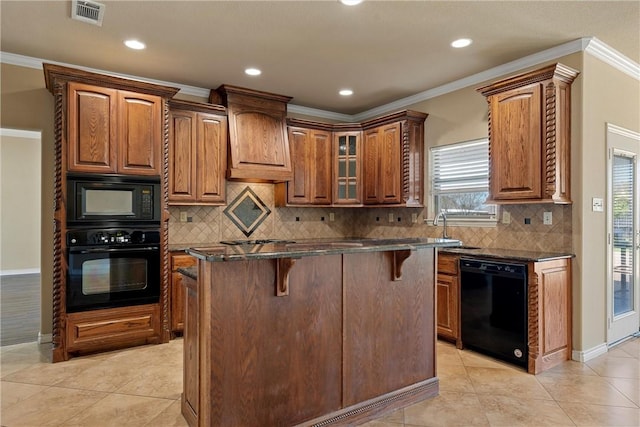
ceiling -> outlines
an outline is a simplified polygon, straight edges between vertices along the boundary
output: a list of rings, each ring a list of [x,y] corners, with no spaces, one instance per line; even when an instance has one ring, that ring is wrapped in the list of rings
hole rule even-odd
[[[71,20],[71,1],[2,1],[0,5],[1,23],[0,51],[61,63],[206,89],[230,84],[294,97],[290,104],[349,115],[360,113],[583,37],[595,37],[635,62],[640,63],[640,1],[367,1],[355,7],[344,6],[336,1],[99,1],[107,6],[102,26]],[[147,44],[147,50],[133,51],[124,47],[123,40],[136,37]],[[461,37],[473,38],[473,45],[464,49],[452,49],[449,42]],[[261,68],[262,76],[247,77],[243,71],[248,66]],[[337,91],[348,87],[355,92],[351,97],[340,97]]]

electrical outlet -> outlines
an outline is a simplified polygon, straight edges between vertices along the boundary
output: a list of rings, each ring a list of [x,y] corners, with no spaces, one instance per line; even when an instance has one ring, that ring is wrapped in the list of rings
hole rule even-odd
[[[393,223],[394,221],[394,215],[393,213],[389,213],[388,216],[388,221],[389,223]]]
[[[603,199],[601,198],[592,198],[592,211],[595,212],[603,212]]]
[[[412,213],[411,216],[412,223],[417,223],[418,221],[418,217],[417,213]]]
[[[181,211],[180,214],[180,222],[187,222],[188,220],[187,212],[185,211]]]
[[[543,224],[546,225],[552,225],[552,212],[543,212]]]
[[[335,214],[332,212],[330,212],[329,215],[329,221],[331,222],[335,221]]]
[[[502,216],[502,223],[505,224],[510,224],[511,222],[511,217],[510,212],[506,211],[503,211]]]

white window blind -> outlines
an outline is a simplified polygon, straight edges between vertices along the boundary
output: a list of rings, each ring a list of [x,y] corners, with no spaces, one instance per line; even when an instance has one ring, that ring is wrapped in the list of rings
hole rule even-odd
[[[485,139],[431,148],[432,161],[433,195],[464,191],[488,191],[488,141]]]
[[[488,195],[489,162],[488,151],[488,139],[484,138],[455,144],[433,147],[430,154],[431,174],[431,190],[434,209],[434,214],[444,210],[448,215],[463,218],[493,218],[495,214],[495,206],[484,203]]]

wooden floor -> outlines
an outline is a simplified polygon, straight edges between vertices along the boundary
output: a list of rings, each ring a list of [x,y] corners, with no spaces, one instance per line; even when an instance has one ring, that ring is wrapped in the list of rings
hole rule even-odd
[[[0,277],[0,346],[4,346],[37,341],[40,327],[40,274],[26,274],[24,275],[4,276]]]

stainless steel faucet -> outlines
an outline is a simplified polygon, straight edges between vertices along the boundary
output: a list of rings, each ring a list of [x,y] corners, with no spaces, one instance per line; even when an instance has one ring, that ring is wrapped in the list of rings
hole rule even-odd
[[[446,214],[444,210],[443,210],[434,218],[433,225],[437,227],[439,218],[442,217],[443,221],[443,233],[442,238],[444,239],[448,239],[449,237],[447,234],[447,218]]]

